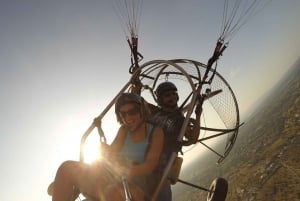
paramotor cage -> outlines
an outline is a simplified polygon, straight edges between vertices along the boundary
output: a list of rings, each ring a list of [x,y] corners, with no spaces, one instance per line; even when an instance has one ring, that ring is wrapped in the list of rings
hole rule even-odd
[[[206,121],[204,127],[202,122],[200,135],[198,142],[218,156],[219,156],[218,162],[222,162],[231,150],[235,142],[239,128],[239,112],[237,102],[233,92],[231,88],[224,78],[217,72],[209,69],[208,76],[214,75],[212,82],[202,82],[201,77],[206,70],[206,65],[196,61],[184,59],[175,59],[173,60],[153,60],[140,65],[139,70],[132,77],[139,77],[142,85],[141,94],[149,103],[156,104],[157,98],[154,92],[155,88],[162,82],[167,81],[171,81],[177,86],[180,99],[179,104],[185,116],[185,119],[178,138],[179,143],[183,140],[185,131],[190,124],[190,119],[192,119],[194,114],[194,110],[200,95],[204,98],[202,104],[203,110],[202,117],[207,119],[212,109],[219,120],[221,124],[209,126],[210,122]],[[130,79],[97,118],[102,119],[115,103],[118,97],[124,92],[130,92],[131,81]],[[154,201],[163,183],[168,176],[168,173],[178,153],[174,152],[168,162],[161,180],[153,196]],[[95,127],[93,123],[84,134],[81,139],[80,160],[84,162],[84,146],[86,139]],[[106,141],[104,134],[100,128],[100,139],[102,143]]]
[[[213,69],[209,70],[207,78],[214,76],[212,82],[206,82],[200,79],[207,70],[207,66],[204,64],[197,61],[184,59],[176,59],[172,60],[154,60],[141,65],[141,69],[139,73],[139,78],[143,84],[142,96],[146,98],[147,102],[152,96],[154,103],[156,100],[154,90],[159,83],[167,80],[175,83],[178,89],[179,96],[182,102],[180,106],[183,112],[190,110],[192,112],[195,106],[195,102],[191,101],[193,96],[191,95],[200,95],[204,97],[203,110],[202,114],[204,118],[208,118],[209,112],[213,109],[218,118],[222,123],[222,125],[205,125],[201,124],[201,129],[205,135],[201,135],[198,141],[203,145],[220,157],[218,163],[224,160],[231,150],[235,142],[239,130],[240,124],[238,104],[234,94],[231,88],[224,78],[217,72]],[[225,143],[220,141],[224,145],[221,150],[219,145],[212,147],[204,142],[217,138],[222,137],[222,141],[226,135]],[[186,119],[190,118],[190,116],[186,115]],[[192,108],[187,109],[188,105]],[[206,135],[209,131],[210,135]],[[209,109],[207,109],[209,103]]]

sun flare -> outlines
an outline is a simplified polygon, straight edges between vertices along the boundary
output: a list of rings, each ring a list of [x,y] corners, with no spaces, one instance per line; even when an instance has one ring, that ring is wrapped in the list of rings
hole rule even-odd
[[[103,157],[101,157],[100,146],[99,138],[95,139],[92,135],[86,142],[85,144],[84,151],[84,162],[89,163],[91,163],[97,160],[99,160]]]
[[[102,158],[100,149],[101,147],[100,138],[97,129],[95,128],[85,141],[84,148],[84,162],[89,163],[91,163],[97,160],[101,160]],[[106,118],[102,119],[102,127],[106,140],[106,144],[111,144],[116,134],[119,127],[118,121],[117,123],[115,119],[114,113],[112,114],[108,113]]]

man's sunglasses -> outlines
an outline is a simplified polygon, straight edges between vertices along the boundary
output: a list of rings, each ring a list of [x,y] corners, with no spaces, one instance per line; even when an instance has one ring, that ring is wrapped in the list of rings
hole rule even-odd
[[[119,115],[123,118],[125,118],[127,115],[132,116],[138,114],[140,111],[140,109],[136,107],[127,111],[119,111]]]

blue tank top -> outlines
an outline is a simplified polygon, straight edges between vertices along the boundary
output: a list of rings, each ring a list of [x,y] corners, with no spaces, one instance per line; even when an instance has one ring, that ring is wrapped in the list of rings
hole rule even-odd
[[[150,142],[149,142],[151,134],[153,129],[153,125],[151,124],[147,124],[147,130],[146,135],[143,141],[137,143],[132,141],[131,142],[129,130],[128,132],[126,135],[126,136],[123,147],[121,152],[122,156],[123,156],[135,163],[142,163],[145,161],[146,151]]]

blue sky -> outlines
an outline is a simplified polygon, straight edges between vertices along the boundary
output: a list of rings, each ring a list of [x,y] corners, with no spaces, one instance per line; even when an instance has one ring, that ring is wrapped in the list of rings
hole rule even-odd
[[[128,70],[130,63],[130,53],[123,30],[110,1],[82,0],[39,1],[35,0],[2,0],[0,4],[0,113],[1,151],[0,192],[2,199],[15,201],[20,200],[40,201],[52,200],[46,193],[47,186],[53,179],[57,168],[62,161],[69,159],[78,160],[80,137],[92,122],[93,118],[99,114],[130,77]],[[244,26],[231,41],[220,60],[218,68],[223,77],[229,82],[239,102],[242,119],[246,118],[255,104],[284,74],[299,57],[300,47],[300,15],[300,0],[274,0]],[[144,1],[139,32],[139,50],[144,56],[144,62],[154,59],[166,59],[185,58],[192,59],[205,63],[211,55],[220,32],[222,8],[223,4],[218,0],[158,0],[154,1]]]

